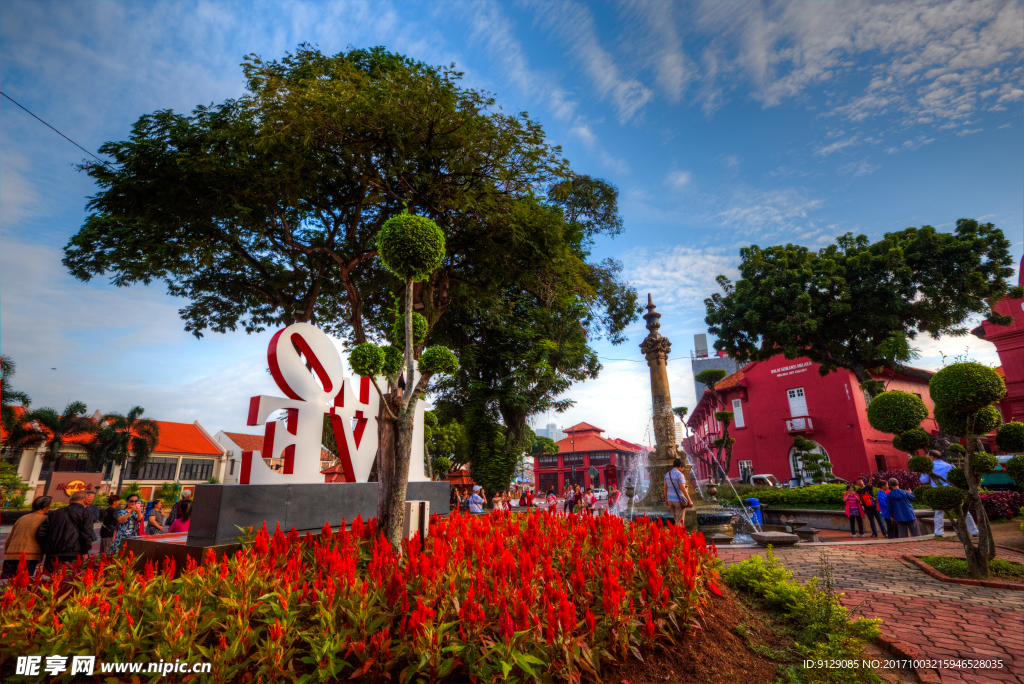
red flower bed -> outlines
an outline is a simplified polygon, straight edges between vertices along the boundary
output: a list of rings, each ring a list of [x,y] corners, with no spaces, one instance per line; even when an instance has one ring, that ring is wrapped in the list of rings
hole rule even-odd
[[[316,536],[259,532],[252,547],[218,562],[211,552],[202,565],[191,564],[176,580],[170,563],[159,569],[149,564],[137,575],[130,558],[122,556],[104,565],[101,561],[51,579],[31,579],[22,571],[0,597],[0,669],[7,670],[16,655],[97,654],[99,660],[124,662],[200,660],[212,663],[212,681],[329,681],[359,677],[407,682],[415,675],[432,682],[450,677],[488,681],[507,678],[578,681],[583,672],[597,676],[603,664],[640,654],[641,649],[674,643],[694,626],[711,592],[718,593],[715,553],[698,533],[690,535],[681,527],[642,522],[626,525],[617,517],[565,517],[536,513],[528,515],[451,516],[433,519],[428,540],[408,543],[401,559],[377,537],[374,525],[355,520],[351,529]]]

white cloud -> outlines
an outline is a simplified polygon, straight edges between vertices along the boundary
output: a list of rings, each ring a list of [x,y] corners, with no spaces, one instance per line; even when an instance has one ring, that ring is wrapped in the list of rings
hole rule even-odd
[[[27,157],[16,152],[5,151],[0,157],[0,223],[8,230],[36,213],[39,205],[39,197],[32,182],[28,178],[32,165]]]
[[[686,186],[691,182],[692,175],[689,171],[677,171],[669,172],[665,180],[665,184],[674,190],[678,190]]]
[[[784,233],[791,233],[801,227],[812,211],[821,208],[824,203],[821,199],[810,199],[799,189],[780,189],[769,191],[738,191],[725,208],[712,213],[708,218],[721,225],[722,229],[741,234],[754,234],[762,238],[766,238]]]
[[[850,175],[857,177],[865,175],[869,175],[879,168],[879,165],[871,165],[866,158],[859,161],[849,163],[838,167],[838,172],[845,175]]]
[[[624,277],[642,293],[651,292],[657,305],[665,308],[694,307],[703,311],[703,300],[719,289],[714,279],[722,273],[733,280],[738,274],[739,255],[737,250],[705,249],[677,245],[658,249],[636,248],[623,255]]]
[[[887,153],[892,154],[905,151],[912,151],[931,143],[937,139],[935,138],[928,138],[923,134],[918,136],[914,139],[905,141],[900,147],[891,147],[885,150]]]
[[[985,129],[981,128],[975,129],[966,129],[958,131],[957,136],[959,137],[963,137],[981,132]]]
[[[627,122],[634,118],[653,97],[653,92],[636,79],[623,76],[619,67],[612,55],[603,48],[598,37],[594,20],[587,6],[571,2],[536,4],[538,18],[541,24],[564,42],[574,58],[583,68],[601,97],[611,101],[621,122]]]
[[[617,158],[608,153],[601,143],[598,137],[588,124],[578,123],[569,129],[569,134],[579,139],[589,151],[597,157],[604,166],[613,170],[620,174],[625,175],[629,174],[630,168],[627,162],[623,159]]]
[[[853,136],[846,139],[837,141],[824,146],[820,146],[816,148],[814,154],[818,156],[826,156],[833,153],[855,145],[858,143],[858,136]]]

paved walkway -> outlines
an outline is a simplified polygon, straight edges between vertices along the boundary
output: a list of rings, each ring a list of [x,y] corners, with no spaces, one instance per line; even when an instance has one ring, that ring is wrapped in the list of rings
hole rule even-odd
[[[928,540],[916,542],[781,548],[774,553],[800,582],[819,574],[819,558],[823,548],[829,555],[837,589],[843,592],[842,602],[853,614],[883,619],[882,635],[915,648],[922,658],[940,660],[958,659],[977,660],[994,659],[1003,661],[1002,669],[936,669],[941,682],[1009,682],[1024,684],[1024,592],[941,582],[901,559],[902,555],[964,555],[960,542]],[[764,553],[762,549],[721,547],[718,554],[724,562],[730,563]],[[1022,554],[998,549],[998,557],[1016,561],[1022,561]]]

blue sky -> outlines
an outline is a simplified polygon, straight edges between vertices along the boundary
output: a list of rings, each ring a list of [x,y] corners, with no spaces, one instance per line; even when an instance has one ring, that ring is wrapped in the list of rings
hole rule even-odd
[[[433,64],[456,63],[468,85],[492,91],[505,110],[528,111],[562,149],[577,171],[603,177],[619,187],[625,234],[597,245],[595,257],[616,256],[642,295],[652,291],[677,360],[670,363],[675,403],[694,405],[688,358],[695,333],[704,332],[703,303],[719,273],[735,275],[741,245],[795,242],[815,248],[850,230],[877,238],[887,231],[926,224],[949,230],[962,216],[992,221],[1009,235],[1019,264],[1024,230],[1023,116],[1024,3],[870,3],[856,2],[730,3],[361,3],[8,2],[0,6],[0,80],[4,91],[90,151],[108,140],[123,139],[138,116],[164,107],[182,111],[242,94],[241,60],[248,52],[275,59],[304,41],[332,53],[353,46],[381,45]],[[60,266],[61,248],[81,225],[92,182],[73,168],[85,155],[5,100],[0,109],[0,345],[18,364],[15,386],[30,393],[38,407],[81,398],[93,409],[123,411],[140,403],[152,417],[244,431],[249,395],[276,392],[264,368],[268,335],[210,335],[198,341],[183,331],[176,302],[158,286],[116,289],[100,281],[77,283]],[[648,400],[646,370],[636,346],[645,334],[640,320],[623,346],[599,346],[606,365],[601,378],[570,390],[578,405],[554,421],[566,426],[584,419],[626,439],[645,439]],[[973,338],[918,341],[924,367],[965,351],[984,362],[999,363],[991,345]]]

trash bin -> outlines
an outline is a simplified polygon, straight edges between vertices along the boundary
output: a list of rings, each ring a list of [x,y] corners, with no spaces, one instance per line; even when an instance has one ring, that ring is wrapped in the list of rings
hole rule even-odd
[[[751,516],[752,522],[758,525],[763,524],[762,515],[760,507],[760,501],[756,498],[749,498],[745,500],[747,507],[751,509]]]

